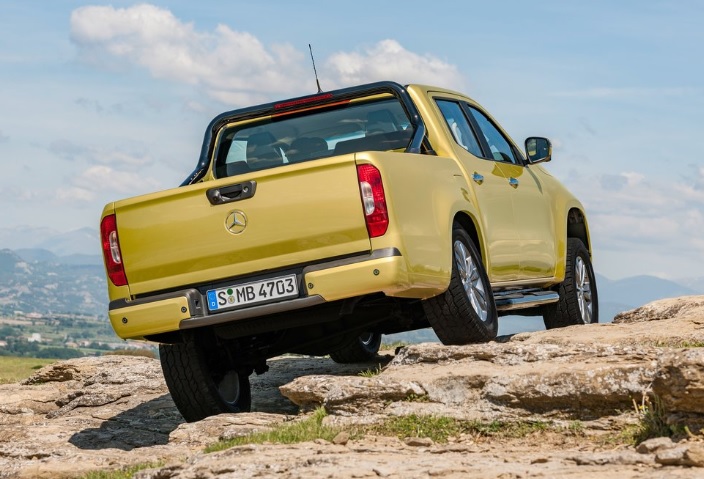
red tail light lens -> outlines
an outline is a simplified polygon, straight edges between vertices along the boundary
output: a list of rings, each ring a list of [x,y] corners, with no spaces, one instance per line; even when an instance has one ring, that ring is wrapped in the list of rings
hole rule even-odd
[[[387,208],[381,175],[378,169],[371,164],[357,165],[357,168],[361,197],[363,204],[366,224],[369,235],[372,238],[381,236],[385,234],[387,230],[389,221]]]
[[[123,286],[128,284],[122,261],[116,224],[116,219],[115,215],[109,215],[104,217],[101,223],[101,238],[105,264],[108,275],[110,279],[115,286]]]

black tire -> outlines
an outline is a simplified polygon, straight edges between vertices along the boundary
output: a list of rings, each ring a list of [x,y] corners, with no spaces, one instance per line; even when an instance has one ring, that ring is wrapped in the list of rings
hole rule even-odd
[[[489,341],[495,339],[498,331],[498,318],[491,286],[480,256],[473,242],[464,229],[455,223],[452,234],[453,257],[451,279],[448,289],[441,294],[422,302],[428,320],[440,341],[446,345],[457,345]]]
[[[560,297],[559,302],[543,306],[542,311],[546,329],[551,329],[573,325],[589,324],[598,322],[598,297],[594,272],[589,253],[582,241],[576,238],[568,238],[567,243],[566,266],[565,279],[556,289]]]
[[[377,358],[377,354],[381,344],[381,334],[373,332],[366,332],[353,338],[339,349],[330,353],[330,357],[337,363],[344,364],[370,362]]]
[[[223,363],[207,356],[206,348],[193,341],[174,344],[160,344],[159,351],[163,374],[173,400],[179,411],[187,422],[195,422],[210,416],[225,413],[248,412],[251,406],[251,393],[249,377],[241,372],[217,365]]]

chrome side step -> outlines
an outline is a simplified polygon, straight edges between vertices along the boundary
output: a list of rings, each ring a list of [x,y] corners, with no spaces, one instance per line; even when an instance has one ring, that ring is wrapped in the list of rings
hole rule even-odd
[[[506,311],[522,309],[534,307],[552,303],[559,301],[559,294],[553,291],[543,290],[532,290],[505,291],[494,292],[495,303],[497,311]]]

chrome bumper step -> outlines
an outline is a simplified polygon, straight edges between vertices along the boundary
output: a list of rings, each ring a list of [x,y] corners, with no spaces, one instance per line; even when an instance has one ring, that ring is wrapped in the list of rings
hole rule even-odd
[[[546,290],[521,290],[517,291],[506,291],[494,292],[495,303],[497,311],[506,311],[522,309],[545,305],[559,301],[559,296],[557,292]]]

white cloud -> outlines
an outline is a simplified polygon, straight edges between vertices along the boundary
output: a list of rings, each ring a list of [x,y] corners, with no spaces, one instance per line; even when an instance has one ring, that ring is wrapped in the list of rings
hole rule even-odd
[[[435,84],[441,86],[458,89],[464,87],[464,82],[456,66],[445,62],[432,55],[420,55],[405,49],[401,44],[391,39],[386,39],[360,52],[339,52],[330,57],[326,63],[326,67],[341,84],[346,85],[389,79],[405,83],[409,82]]]
[[[599,87],[580,90],[556,92],[551,96],[570,98],[600,99],[625,98],[670,97],[681,97],[700,93],[702,91],[696,88],[682,87],[650,88],[639,87]]]
[[[126,8],[115,8],[111,6],[85,6],[73,11],[71,17],[71,38],[78,48],[80,57],[86,62],[106,68],[116,68],[116,62],[140,67],[149,71],[153,77],[193,85],[202,89],[214,99],[232,105],[248,105],[312,91],[312,78],[306,52],[302,52],[287,44],[275,44],[267,47],[257,37],[247,32],[237,31],[222,23],[211,32],[197,31],[193,24],[183,22],[166,9],[147,4],[142,4]],[[429,54],[419,55],[406,49],[395,40],[384,40],[359,52],[338,52],[324,62],[323,86],[327,89],[386,79],[402,82],[427,82],[460,89],[464,81],[455,66]]]
[[[50,151],[60,157],[67,160],[81,160],[93,164],[106,164],[114,166],[140,166],[153,162],[152,158],[144,151],[142,145],[135,145],[132,151],[127,150],[126,147],[111,148],[80,145],[64,139],[52,142],[49,147]]]
[[[0,186],[0,199],[13,203],[18,203],[39,202],[44,199],[43,195],[38,191],[13,185],[4,184]]]
[[[62,199],[89,201],[93,199],[97,193],[114,192],[123,195],[135,195],[157,190],[161,186],[156,180],[137,173],[121,171],[105,165],[98,165],[87,168],[72,180],[73,186],[57,190],[57,198]]]
[[[74,187],[69,187],[67,188],[61,188],[57,189],[56,194],[56,199],[63,202],[92,202],[95,198],[95,193],[84,188]]]
[[[636,172],[623,172],[616,175],[603,175],[596,177],[570,177],[566,183],[570,190],[585,204],[593,240],[606,249],[629,251],[643,250],[644,258],[655,254],[659,256],[676,255],[698,257],[704,253],[704,243],[699,239],[704,237],[704,191],[697,191],[693,185],[695,177],[679,184],[651,181],[643,174]]]
[[[155,77],[200,86],[210,93],[221,92],[260,92],[286,94],[296,90],[300,84],[294,80],[303,76],[303,55],[289,46],[275,45],[268,49],[254,36],[246,32],[235,31],[224,25],[218,25],[213,32],[198,32],[191,23],[184,23],[173,15],[169,10],[146,4],[125,8],[115,8],[111,6],[86,6],[74,10],[71,16],[71,38],[78,47],[82,58],[86,61],[103,66],[108,66],[118,59],[146,69]]]

